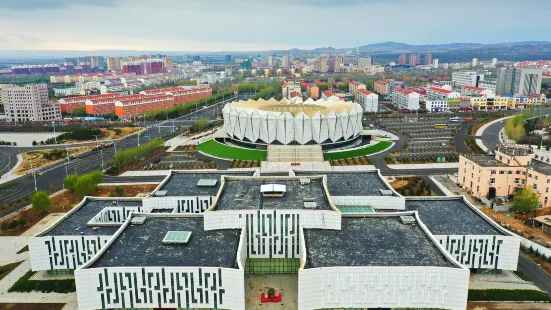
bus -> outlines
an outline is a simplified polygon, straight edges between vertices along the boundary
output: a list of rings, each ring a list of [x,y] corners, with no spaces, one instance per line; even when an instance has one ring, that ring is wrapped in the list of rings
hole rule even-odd
[[[459,117],[454,117],[452,118],[451,118],[447,121],[450,123],[458,123],[459,121]]]
[[[434,127],[434,129],[447,129],[448,127],[448,125],[444,124],[435,124]]]

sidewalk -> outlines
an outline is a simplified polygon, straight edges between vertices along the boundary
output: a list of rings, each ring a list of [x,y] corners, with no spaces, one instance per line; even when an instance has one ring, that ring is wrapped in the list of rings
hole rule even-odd
[[[170,174],[170,170],[147,170],[143,171],[137,170],[135,171],[127,171],[120,175],[121,176],[129,177],[144,176],[166,176]],[[112,183],[107,183],[104,185],[112,185]]]
[[[387,166],[391,169],[438,169],[453,168],[457,168],[459,167],[459,163],[455,162],[453,163],[438,163],[416,164],[392,164]]]

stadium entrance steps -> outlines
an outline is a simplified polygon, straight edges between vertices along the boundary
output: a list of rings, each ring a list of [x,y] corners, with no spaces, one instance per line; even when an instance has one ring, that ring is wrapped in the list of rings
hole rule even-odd
[[[323,153],[321,145],[268,145],[267,152],[267,162],[288,162],[292,163],[307,162],[323,162],[324,160]]]

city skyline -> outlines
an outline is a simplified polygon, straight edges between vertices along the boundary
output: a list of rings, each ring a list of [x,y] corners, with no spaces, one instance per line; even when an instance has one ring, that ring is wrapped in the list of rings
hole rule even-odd
[[[362,45],[391,41],[401,42],[414,45],[462,42],[491,43],[542,40],[546,38],[545,29],[549,29],[549,22],[545,17],[546,7],[551,9],[551,2],[540,0],[532,0],[532,4],[539,9],[532,12],[532,23],[526,23],[516,18],[503,18],[517,13],[519,8],[518,2],[510,0],[500,2],[499,7],[491,0],[474,1],[469,0],[456,3],[428,0],[421,5],[414,1],[406,0],[383,1],[379,0],[367,1],[349,0],[336,2],[332,1],[302,1],[297,4],[290,0],[278,1],[257,1],[250,3],[241,0],[225,1],[217,0],[206,3],[194,0],[190,1],[160,0],[154,3],[141,0],[99,0],[92,3],[65,0],[41,1],[34,0],[18,1],[9,0],[0,2],[0,28],[5,29],[0,36],[0,45],[3,50],[148,50],[171,51],[257,51],[298,48],[310,49],[328,46],[339,48],[352,48],[358,43]],[[484,26],[480,22],[496,15],[492,22],[493,27],[484,27],[484,31],[474,32],[464,24]],[[454,18],[448,18],[436,28],[430,15],[441,16],[442,11]],[[333,27],[326,27],[327,16],[344,17]],[[317,31],[319,25],[325,31]]]

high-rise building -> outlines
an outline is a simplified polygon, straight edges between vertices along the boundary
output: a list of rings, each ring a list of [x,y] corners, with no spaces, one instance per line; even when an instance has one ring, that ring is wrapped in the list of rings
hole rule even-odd
[[[429,53],[425,55],[424,61],[424,65],[431,65],[433,60],[432,58],[432,54]]]
[[[407,55],[403,54],[399,56],[398,64],[401,65],[405,65],[406,63],[406,56]]]
[[[415,66],[419,65],[420,61],[420,55],[418,54],[413,54],[409,56],[409,65],[414,66]]]
[[[449,68],[449,64],[447,63],[446,62],[443,66],[444,70],[448,70]]]
[[[290,56],[288,55],[283,55],[282,58],[282,65],[280,65],[284,68],[289,68],[290,66]]]
[[[53,121],[61,119],[61,111],[59,105],[52,104],[49,100],[47,84],[28,84],[30,85],[18,86],[12,86],[4,88],[2,92],[3,101],[5,106],[5,113],[8,121],[22,122],[27,121]]]
[[[434,69],[438,69],[439,65],[439,61],[438,59],[434,59],[433,62],[433,67]]]
[[[372,58],[368,56],[369,57],[363,57],[359,58],[359,66],[363,67],[368,66],[370,66],[372,63]]]
[[[124,62],[124,58],[120,57],[108,57],[107,60],[107,69],[110,71],[122,71],[122,66]]]
[[[478,60],[477,58],[473,58],[472,61],[471,65],[472,67],[476,67],[478,64]]]
[[[232,56],[230,55],[226,55],[225,58],[225,62],[228,63],[232,63]]]
[[[268,55],[268,66],[272,67],[275,66],[274,56],[270,55],[269,57]]]
[[[320,56],[319,60],[314,63],[314,71],[322,73],[327,73],[327,57],[325,56]]]
[[[340,57],[335,56],[335,57],[332,58],[330,62],[330,66],[329,71],[332,72],[340,72],[340,68],[341,64]]]
[[[543,70],[540,68],[500,68],[497,72],[497,81],[496,90],[498,94],[523,95],[539,94],[541,91],[541,86]]]
[[[492,66],[495,67],[497,66],[497,63],[498,59],[497,58],[493,58],[492,61]]]
[[[169,73],[173,71],[173,60],[171,56],[164,56],[162,57],[163,61],[164,70]]]

